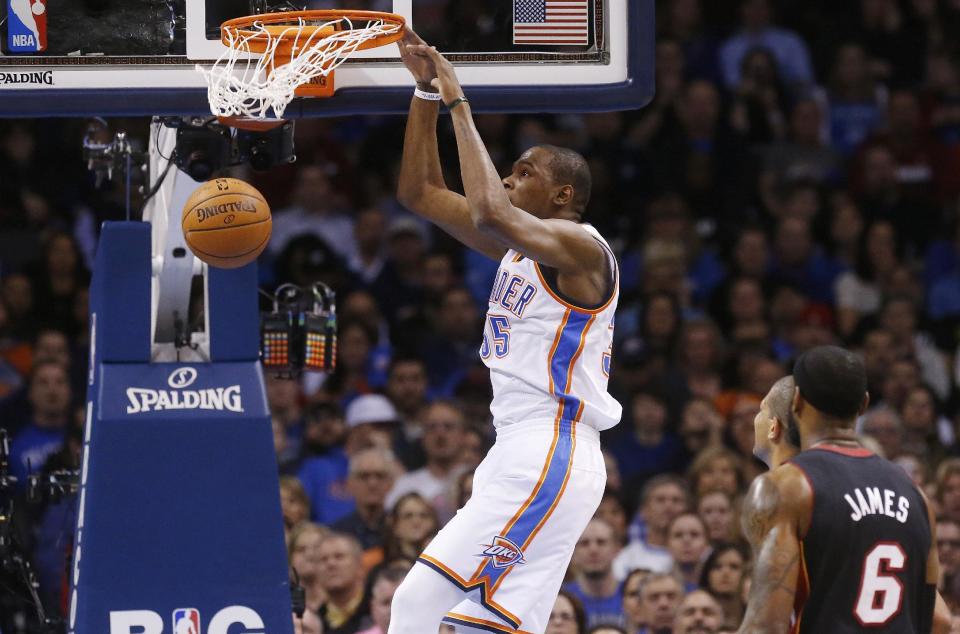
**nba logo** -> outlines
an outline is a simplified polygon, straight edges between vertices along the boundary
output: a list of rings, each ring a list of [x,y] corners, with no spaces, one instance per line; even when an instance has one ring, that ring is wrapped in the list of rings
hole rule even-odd
[[[180,608],[173,611],[173,634],[200,634],[200,619],[199,610],[192,608]]]
[[[12,53],[33,53],[45,51],[47,47],[47,0],[6,0],[7,8],[7,52]]]

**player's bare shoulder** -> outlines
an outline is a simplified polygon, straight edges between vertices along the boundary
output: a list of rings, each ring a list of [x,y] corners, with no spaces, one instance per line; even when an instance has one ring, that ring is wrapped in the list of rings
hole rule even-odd
[[[742,525],[745,535],[752,544],[759,544],[774,525],[786,521],[793,525],[800,537],[807,529],[812,512],[813,498],[813,491],[806,477],[800,468],[789,462],[756,478],[751,485],[743,502]]]

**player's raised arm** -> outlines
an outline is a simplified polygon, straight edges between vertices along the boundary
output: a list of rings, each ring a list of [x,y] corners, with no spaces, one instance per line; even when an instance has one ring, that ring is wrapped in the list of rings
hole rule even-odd
[[[400,203],[412,211],[436,224],[464,244],[496,260],[501,259],[507,248],[477,230],[473,222],[464,196],[449,190],[444,181],[440,164],[436,129],[440,101],[413,96],[406,128],[397,197]],[[401,58],[417,82],[418,90],[423,92],[425,97],[437,90],[429,84],[435,76],[434,65],[428,57],[411,55],[410,45],[422,45],[423,41],[412,31],[407,28],[404,38],[398,42]]]
[[[739,634],[785,634],[790,631],[798,576],[801,564],[800,540],[798,530],[803,515],[802,506],[810,503],[811,492],[802,475],[793,467],[788,465],[756,478],[743,502],[742,521],[743,530],[753,549],[755,564],[748,605]]]
[[[411,49],[414,54],[427,56],[434,63],[441,95],[451,111],[457,140],[461,172],[470,213],[475,226],[486,235],[542,264],[556,269],[562,274],[584,275],[597,272],[602,280],[606,264],[606,255],[597,241],[577,225],[582,209],[578,211],[576,197],[580,195],[572,185],[560,183],[539,193],[548,196],[543,209],[519,209],[512,203],[505,187],[511,187],[511,180],[533,177],[549,178],[548,169],[549,159],[525,153],[517,163],[511,177],[501,180],[473,122],[469,103],[465,99],[453,66],[432,47],[421,46]]]

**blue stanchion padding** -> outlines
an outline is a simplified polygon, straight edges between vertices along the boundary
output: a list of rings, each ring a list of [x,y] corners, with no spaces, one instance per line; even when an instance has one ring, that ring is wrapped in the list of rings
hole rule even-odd
[[[97,314],[90,378],[67,631],[78,634],[292,634],[290,590],[278,490],[278,475],[261,369],[255,356],[245,361],[206,363],[149,363],[150,292],[149,226],[138,223],[107,223],[101,237],[91,289],[91,311]],[[234,276],[229,293],[210,293],[211,298],[233,293],[253,298],[252,311],[256,316],[256,270]],[[249,339],[255,347],[258,335],[255,319],[239,310],[234,325],[237,341]],[[147,350],[143,363],[119,362],[138,358]]]
[[[150,296],[151,290],[151,236],[149,224],[140,222],[104,222],[94,264],[94,274],[91,281],[90,298],[93,332],[98,360],[104,362],[149,362],[151,338],[150,334],[151,314]]]
[[[208,266],[208,304],[210,331],[209,335],[211,357],[213,361],[230,361],[257,360],[259,356],[259,316],[257,290],[257,268],[255,262],[236,269],[220,269]]]

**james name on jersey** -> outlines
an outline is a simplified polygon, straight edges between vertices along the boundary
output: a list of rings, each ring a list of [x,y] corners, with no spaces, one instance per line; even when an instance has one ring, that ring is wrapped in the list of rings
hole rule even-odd
[[[853,510],[850,516],[853,521],[858,522],[866,516],[873,515],[884,515],[905,524],[907,520],[910,505],[908,499],[889,489],[881,489],[877,487],[854,488],[852,493],[845,493],[843,497]]]

